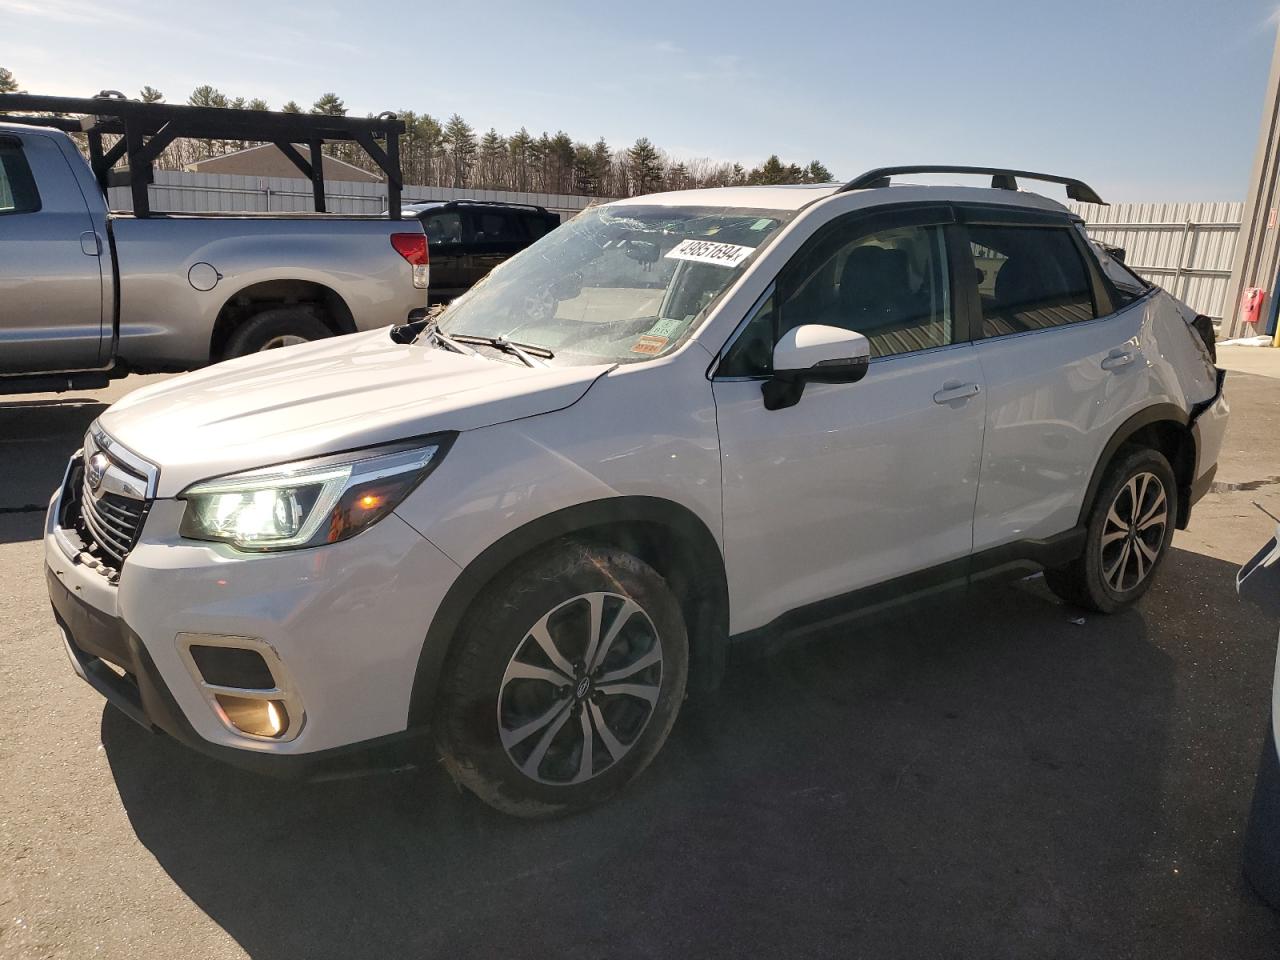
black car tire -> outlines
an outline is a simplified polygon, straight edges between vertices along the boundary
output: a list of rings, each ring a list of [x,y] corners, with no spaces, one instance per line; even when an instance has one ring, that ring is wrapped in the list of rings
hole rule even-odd
[[[1096,495],[1087,519],[1085,547],[1081,555],[1065,566],[1045,570],[1045,580],[1053,592],[1067,603],[1100,613],[1116,612],[1136,602],[1149,588],[1156,572],[1168,553],[1178,509],[1178,490],[1172,469],[1163,454],[1154,449],[1142,447],[1124,451],[1108,471]],[[1143,482],[1143,478],[1152,478],[1159,483],[1164,497],[1164,521],[1157,538],[1152,527],[1138,532],[1147,538],[1140,543],[1132,530],[1119,540],[1110,540],[1118,531],[1112,512],[1114,506],[1123,515],[1129,494],[1124,493],[1131,481]],[[1125,552],[1118,578],[1109,575],[1117,561],[1117,550],[1124,551],[1127,547],[1131,551],[1143,550],[1140,560]],[[1141,503],[1136,509],[1138,522],[1142,520],[1147,505]]]
[[[247,355],[287,344],[279,342],[292,339],[298,341],[314,341],[332,336],[333,332],[310,308],[301,306],[288,306],[268,309],[257,314],[238,327],[228,339],[224,353],[226,359]]]
[[[688,669],[688,640],[680,607],[664,579],[644,562],[619,548],[564,541],[532,555],[502,575],[465,618],[447,664],[436,711],[436,741],[446,766],[455,780],[495,809],[522,817],[549,817],[584,809],[608,799],[644,769],[666,741],[684,696]],[[652,665],[631,676],[656,696],[643,723],[633,720],[645,701],[627,694],[604,693],[617,685],[589,680],[627,671],[616,664],[634,648],[648,650],[634,662],[653,656],[653,644],[658,645],[657,673]],[[576,668],[592,693],[579,700],[580,679],[571,679],[565,688],[543,678],[509,678],[516,667],[545,673],[552,662],[533,635],[544,624],[563,663]],[[505,721],[523,698],[540,698],[524,715],[540,722],[565,701],[570,714],[538,759],[531,756],[542,746],[541,737],[557,724],[550,723],[516,744],[503,741],[533,723]],[[608,655],[593,675],[584,661],[589,654],[590,598],[606,596],[595,635],[606,634],[614,616],[627,614],[608,651],[602,637],[597,646]],[[633,723],[630,739],[609,726],[620,712]],[[557,770],[583,775],[584,763],[589,771],[581,782],[553,781]],[[606,745],[605,733],[622,754],[615,758]],[[630,608],[626,600],[638,605],[643,617]],[[591,736],[591,751],[586,749],[584,736]]]

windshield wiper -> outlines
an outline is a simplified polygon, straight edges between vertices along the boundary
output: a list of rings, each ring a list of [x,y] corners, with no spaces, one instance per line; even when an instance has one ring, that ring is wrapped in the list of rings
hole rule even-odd
[[[554,358],[554,354],[551,350],[539,346],[514,342],[502,336],[490,337],[468,334],[453,335],[452,339],[461,344],[473,343],[489,346],[516,357],[529,367],[547,367],[545,360]]]

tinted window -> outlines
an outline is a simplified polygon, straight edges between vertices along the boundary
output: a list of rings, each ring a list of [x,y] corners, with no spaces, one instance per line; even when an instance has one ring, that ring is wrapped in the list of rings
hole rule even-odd
[[[518,239],[514,224],[507,213],[499,211],[476,211],[472,213],[475,226],[475,239],[480,242],[487,241],[508,241]]]
[[[529,214],[523,216],[524,223],[530,239],[535,240],[543,236],[558,224],[553,223],[550,218],[537,214]]]
[[[430,243],[462,242],[462,226],[460,213],[454,211],[448,211],[426,217],[423,221],[424,230]]]
[[[40,209],[40,201],[33,177],[19,143],[15,141],[0,140],[0,215],[33,212]]]
[[[770,372],[773,345],[781,334],[802,324],[825,324],[859,332],[869,339],[873,357],[886,357],[946,345],[952,342],[952,319],[943,230],[936,226],[901,226],[868,231],[858,216],[821,233],[797,254],[780,273],[774,295],[761,306],[732,346],[719,370],[721,376],[757,375]]]
[[[1063,325],[1096,317],[1092,288],[1084,262],[1068,227],[970,226],[970,246],[981,303],[984,338]]]

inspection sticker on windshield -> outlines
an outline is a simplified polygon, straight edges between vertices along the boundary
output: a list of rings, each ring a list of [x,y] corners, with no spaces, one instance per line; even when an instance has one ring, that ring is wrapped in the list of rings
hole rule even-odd
[[[713,264],[732,268],[737,266],[753,253],[755,248],[733,244],[691,239],[685,239],[666,254],[667,258]]]
[[[649,335],[646,334],[639,337],[631,349],[631,352],[648,355],[658,355],[669,341],[668,337]]]

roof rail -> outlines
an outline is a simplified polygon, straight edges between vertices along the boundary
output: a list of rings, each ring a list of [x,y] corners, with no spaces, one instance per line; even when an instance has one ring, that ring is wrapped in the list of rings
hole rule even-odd
[[[875,168],[845,183],[836,193],[840,193],[854,190],[888,186],[892,177],[913,174],[935,174],[991,175],[991,188],[1017,191],[1017,178],[1066,185],[1068,198],[1079,202],[1107,205],[1090,186],[1077,179],[1026,171],[992,167],[921,164]]]
[[[539,205],[509,201],[495,200],[483,200],[463,197],[444,200],[420,199],[411,199],[403,201],[405,206],[428,204],[441,205],[456,203],[460,204],[489,205],[508,207],[518,207],[543,212],[548,212],[545,207]]]

